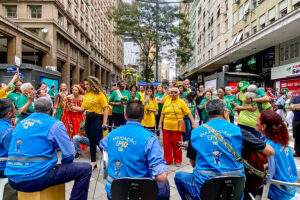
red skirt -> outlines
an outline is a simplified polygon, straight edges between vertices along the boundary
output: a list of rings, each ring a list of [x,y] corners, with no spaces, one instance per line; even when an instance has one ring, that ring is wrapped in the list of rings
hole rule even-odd
[[[65,109],[63,113],[61,121],[63,122],[67,130],[69,136],[72,141],[73,136],[78,135],[78,130],[79,132],[80,125],[83,120],[83,113],[81,112],[74,112],[68,111]]]

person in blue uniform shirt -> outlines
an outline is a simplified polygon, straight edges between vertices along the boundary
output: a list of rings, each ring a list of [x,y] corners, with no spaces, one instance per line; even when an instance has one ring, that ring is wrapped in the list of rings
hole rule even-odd
[[[105,138],[100,143],[101,148],[102,148],[108,152],[108,157],[109,161],[108,168],[108,177],[106,181],[105,189],[107,193],[108,198],[111,199],[111,185],[113,180],[122,177],[146,177],[150,178],[154,177],[158,185],[158,199],[169,199],[170,193],[170,187],[167,178],[167,170],[166,162],[164,159],[158,139],[148,130],[143,127],[141,123],[144,113],[144,108],[142,102],[138,100],[131,100],[127,102],[125,116],[127,123],[123,126],[114,130]]]
[[[16,115],[16,110],[14,104],[14,102],[9,98],[3,98],[5,99],[0,99],[0,178],[5,178],[4,172],[6,164],[7,157],[8,155],[8,151],[12,137],[13,127],[11,124],[12,120]]]
[[[193,169],[193,173],[181,172],[177,172],[174,178],[177,189],[182,199],[186,199],[185,196],[184,191],[190,195],[195,200],[200,200],[200,193],[202,186],[207,179],[211,177],[225,175],[236,175],[245,176],[244,167],[241,163],[237,162],[233,155],[225,147],[207,128],[200,126],[192,131],[191,140],[191,144],[197,153],[195,164],[195,168]],[[206,108],[209,120],[206,125],[222,133],[222,135],[227,142],[232,146],[234,146],[236,152],[241,156],[242,142],[242,134],[239,127],[227,121],[227,119],[229,112],[226,108],[225,102],[219,99],[215,99],[207,102]]]
[[[43,190],[49,187],[74,180],[74,183],[70,199],[76,199],[87,200],[89,184],[92,170],[92,166],[88,163],[73,162],[74,158],[74,147],[68,135],[64,124],[51,116],[53,109],[52,103],[50,99],[46,97],[41,97],[35,102],[34,113],[19,123],[13,132],[11,143],[8,153],[8,158],[5,173],[9,180],[9,184],[16,190],[24,192],[34,192]],[[57,151],[58,147],[61,151],[61,164],[57,164]]]

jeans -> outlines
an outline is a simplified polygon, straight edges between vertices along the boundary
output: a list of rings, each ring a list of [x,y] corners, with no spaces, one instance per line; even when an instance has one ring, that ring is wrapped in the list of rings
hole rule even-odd
[[[240,128],[252,133],[252,134],[258,138],[261,138],[261,133],[255,130],[255,128],[249,127],[244,125],[238,124],[238,125]]]
[[[201,127],[202,123],[202,111],[198,106],[197,109],[200,119],[199,120],[199,124]]]
[[[293,120],[293,137],[295,138],[295,142],[294,146],[295,152],[297,155],[300,155],[300,121]]]
[[[90,145],[89,139],[88,138],[83,136],[75,135],[73,138],[74,145],[76,150],[76,153],[81,154],[82,150],[81,149],[80,143],[81,144],[88,146]]]
[[[186,131],[187,132],[183,133],[183,141],[186,142],[184,141],[189,141],[190,139],[192,128],[191,122],[189,118],[185,118],[184,120],[185,120]]]
[[[63,164],[56,165],[53,169],[49,170],[47,174],[40,178],[33,180],[29,181],[25,181],[17,183],[9,180],[9,184],[15,189],[19,191],[26,192],[35,192],[40,191],[52,186],[62,184],[71,181],[75,180],[71,194],[70,200],[86,200],[88,196],[88,192],[91,174],[92,172],[92,167],[89,163],[77,162],[73,163]]]
[[[229,116],[230,122],[234,124],[235,116],[230,116],[232,115]]]
[[[201,186],[195,180],[193,173],[182,172],[180,171],[176,173],[174,179],[177,189],[182,200],[186,200],[185,194],[189,194],[194,200],[200,200],[200,196]]]
[[[85,132],[90,142],[90,148],[91,162],[96,162],[96,148],[99,144],[100,141],[103,137],[102,128],[103,116],[98,114],[97,114],[90,116],[89,118],[87,114],[85,126]]]
[[[126,124],[126,120],[125,119],[124,114],[114,113],[112,113],[114,122],[114,127],[117,127],[122,126]]]

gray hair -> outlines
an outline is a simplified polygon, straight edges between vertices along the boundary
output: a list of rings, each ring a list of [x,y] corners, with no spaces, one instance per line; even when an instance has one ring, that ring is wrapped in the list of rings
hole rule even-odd
[[[51,99],[47,97],[41,97],[39,98],[38,98],[34,104],[34,112],[40,113],[44,113],[48,114],[52,111],[53,105]]]
[[[26,90],[30,87],[33,87],[31,83],[25,83],[21,85],[20,89],[22,92],[23,95],[25,91]]]
[[[257,86],[253,84],[251,85],[249,85],[247,89],[247,92],[251,92],[256,93],[257,91]]]
[[[226,86],[228,87],[225,87],[225,91],[230,90],[231,92],[232,88],[230,86]]]
[[[227,110],[226,107],[226,105],[224,101],[219,99],[215,99],[208,101],[208,103],[206,105],[206,110],[209,117],[213,116],[222,115],[225,110]]]

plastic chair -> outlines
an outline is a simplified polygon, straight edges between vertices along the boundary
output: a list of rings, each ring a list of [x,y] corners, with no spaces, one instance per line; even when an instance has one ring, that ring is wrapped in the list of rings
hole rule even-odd
[[[1,178],[0,181],[0,200],[4,199],[3,198],[5,185],[8,183],[8,178]]]
[[[245,184],[245,180],[243,176],[215,176],[217,177],[213,177],[206,180],[201,189],[201,200],[236,200],[240,199],[244,191]]]
[[[158,193],[158,187],[156,181],[152,179],[148,178],[118,178],[120,179],[115,179],[112,183],[111,190],[112,200],[156,200]]]

